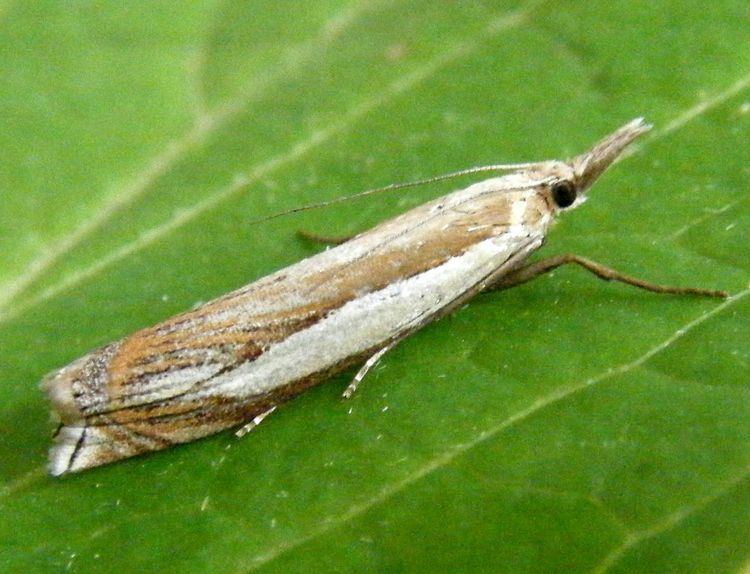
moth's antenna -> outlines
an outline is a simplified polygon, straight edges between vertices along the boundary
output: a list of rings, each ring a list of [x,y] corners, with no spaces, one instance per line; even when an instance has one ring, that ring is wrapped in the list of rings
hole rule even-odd
[[[355,194],[332,199],[305,205],[255,219],[248,222],[252,224],[261,223],[278,217],[346,202],[359,198],[370,195],[407,188],[433,183],[476,173],[526,169],[537,166],[543,162],[527,162],[529,163],[506,164],[498,164],[482,166],[478,166],[410,182],[396,183],[382,187],[366,190]]]

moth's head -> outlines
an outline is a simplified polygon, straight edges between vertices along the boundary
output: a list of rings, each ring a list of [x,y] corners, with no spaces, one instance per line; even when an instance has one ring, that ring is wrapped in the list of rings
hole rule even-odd
[[[627,146],[640,135],[651,129],[650,125],[645,123],[642,118],[637,118],[601,140],[588,151],[567,162],[546,162],[539,165],[539,175],[547,182],[545,191],[549,204],[560,210],[574,208],[585,201],[587,192],[598,178],[620,157]]]

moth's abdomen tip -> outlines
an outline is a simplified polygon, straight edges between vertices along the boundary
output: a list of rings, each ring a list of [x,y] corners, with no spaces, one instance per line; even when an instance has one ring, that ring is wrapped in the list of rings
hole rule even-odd
[[[55,437],[55,444],[49,449],[48,458],[48,471],[51,476],[59,476],[77,470],[73,466],[77,450],[84,433],[85,427],[81,426],[62,426]]]
[[[136,448],[127,443],[119,446],[113,442],[106,429],[81,422],[80,424],[62,425],[55,437],[55,441],[48,454],[48,472],[53,476],[75,473],[139,453]]]
[[[83,429],[83,418],[80,409],[76,403],[73,386],[75,366],[80,360],[66,367],[51,372],[43,378],[40,384],[41,389],[46,395],[50,403],[51,418],[54,422],[62,424],[55,435],[55,444],[49,449],[47,470],[51,476],[60,476],[71,471],[71,464],[73,460],[77,444],[82,435]],[[80,426],[69,426],[78,423]]]
[[[57,423],[62,423],[55,434],[53,446],[49,449],[47,470],[51,476],[59,476],[75,471],[74,465],[77,457],[77,452],[84,435],[85,419],[76,400],[74,389],[74,383],[77,379],[79,361],[50,373],[42,379],[40,386],[47,396],[50,403],[51,419]]]

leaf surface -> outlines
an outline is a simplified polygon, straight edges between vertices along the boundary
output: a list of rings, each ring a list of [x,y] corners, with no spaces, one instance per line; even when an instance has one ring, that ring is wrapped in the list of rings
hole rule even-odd
[[[0,562],[3,572],[124,571],[244,573],[253,571],[736,572],[748,569],[750,528],[750,329],[750,202],[747,197],[750,120],[750,7],[738,0],[719,0],[709,10],[693,2],[399,2],[383,0],[300,2],[40,2],[0,2],[0,102],[6,120],[0,134],[0,381]],[[560,219],[542,254],[575,252],[653,281],[729,289],[728,301],[662,297],[600,281],[572,268],[510,291],[480,296],[459,312],[421,331],[386,356],[349,404],[338,399],[348,376],[339,377],[289,403],[243,441],[229,433],[59,480],[44,475],[49,436],[48,407],[36,384],[45,373],[96,347],[313,254],[314,247],[296,237],[298,228],[331,235],[352,234],[464,182],[375,196],[258,223],[266,215],[397,181],[406,181],[480,164],[570,157],[634,116],[644,116],[657,127],[595,187],[587,206]]]

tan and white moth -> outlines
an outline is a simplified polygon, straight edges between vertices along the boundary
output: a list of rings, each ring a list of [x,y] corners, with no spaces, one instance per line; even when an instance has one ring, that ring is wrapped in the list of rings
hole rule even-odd
[[[557,214],[582,204],[591,185],[635,138],[650,128],[637,118],[600,141],[589,151],[568,161],[553,161],[470,169],[462,173],[506,169],[508,174],[482,181],[424,204],[332,248],[272,274],[224,296],[95,350],[45,378],[43,384],[60,424],[50,456],[50,472],[57,476],[193,440],[241,424],[241,434],[258,424],[276,406],[350,366],[364,364],[344,394],[349,397],[370,368],[394,345],[430,322],[454,310],[479,292],[517,285],[564,264],[575,263],[608,280],[616,280],[661,293],[727,296],[724,292],[700,289],[667,287],[635,279],[576,255],[564,255],[526,264],[527,257],[541,246]]]

